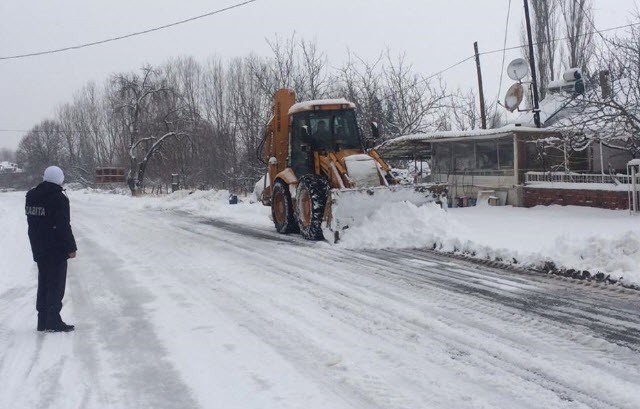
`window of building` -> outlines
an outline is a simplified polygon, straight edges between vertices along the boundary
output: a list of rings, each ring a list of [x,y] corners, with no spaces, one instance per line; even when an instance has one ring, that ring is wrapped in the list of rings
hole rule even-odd
[[[454,169],[456,172],[460,172],[472,170],[475,168],[475,144],[472,142],[458,142],[453,144]]]
[[[476,142],[476,169],[481,170],[493,170],[498,169],[498,155],[496,142],[492,141],[485,141],[481,142]]]
[[[451,150],[450,145],[446,144],[434,144],[434,151],[433,155],[434,161],[434,173],[449,173],[451,170]]]
[[[499,167],[502,169],[513,169],[514,165],[514,146],[512,141],[503,141],[498,143],[498,151]]]

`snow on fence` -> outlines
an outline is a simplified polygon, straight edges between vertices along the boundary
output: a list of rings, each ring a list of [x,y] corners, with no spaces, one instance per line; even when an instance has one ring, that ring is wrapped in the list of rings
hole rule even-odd
[[[621,184],[631,184],[631,176],[623,174],[609,175],[611,174],[588,174],[578,173],[556,172],[535,172],[531,171],[525,173],[525,184],[541,182],[568,183],[596,183],[620,185]],[[640,183],[640,177],[636,177],[637,183]]]

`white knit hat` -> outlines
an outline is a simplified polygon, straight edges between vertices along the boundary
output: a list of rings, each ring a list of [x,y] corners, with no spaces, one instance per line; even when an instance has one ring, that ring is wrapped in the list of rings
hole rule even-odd
[[[64,179],[64,173],[59,167],[55,166],[49,166],[44,172],[43,180],[49,182],[62,186]]]

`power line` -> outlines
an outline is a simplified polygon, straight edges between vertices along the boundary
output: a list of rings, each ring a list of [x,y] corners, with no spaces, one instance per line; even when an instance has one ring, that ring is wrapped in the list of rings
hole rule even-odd
[[[441,74],[454,68],[470,60],[475,58],[475,54],[465,58],[443,69],[424,78],[423,81],[426,81],[440,75]]]
[[[0,133],[34,133],[57,134],[71,134],[69,133],[75,134],[88,135],[92,133],[90,131],[76,130],[37,130],[33,129],[29,130],[19,129],[0,129]]]
[[[640,22],[618,26],[607,28],[608,29],[597,30],[580,34],[580,35],[573,37],[579,37],[591,35],[598,33],[608,32],[640,25]],[[472,59],[476,56],[472,55],[465,58],[437,72],[426,77],[424,77],[423,81],[428,80],[462,64],[463,63]],[[484,52],[480,52],[479,55],[485,55],[492,54],[514,50],[523,48],[529,45],[528,43],[517,46],[505,47]],[[547,41],[552,42],[562,41],[571,38],[569,37],[561,37],[559,38],[555,38]],[[538,41],[533,43],[534,46],[540,44]]]
[[[445,68],[427,76],[422,78],[420,82],[424,84],[428,82],[429,80],[446,72],[470,60],[475,58],[475,55],[471,55]],[[640,22],[637,22],[605,29],[586,32],[574,37],[579,37],[591,35],[598,33],[598,34],[602,35],[602,33],[640,25]],[[485,55],[519,49],[530,46],[528,43],[523,45],[502,48],[479,53],[479,55]],[[555,42],[569,39],[571,37],[564,37],[556,38],[548,40],[548,42]],[[383,96],[383,98],[395,95],[396,91]],[[540,44],[540,42],[534,42],[533,46]]]
[[[593,28],[598,35],[600,36],[609,52],[621,65],[622,66],[624,66],[624,64],[620,59],[620,58],[617,53],[614,53],[611,48],[608,41],[606,39],[602,34],[603,30],[598,30],[593,20],[589,14],[590,13],[584,13],[585,16],[587,20]],[[583,6],[584,8],[584,3]]]
[[[566,40],[575,37],[580,37],[612,31],[618,30],[623,28],[627,28],[640,25],[640,22],[623,25],[600,30],[595,30],[590,32],[586,32],[576,36],[567,36],[559,38],[550,39],[548,42],[554,42]],[[521,45],[498,49],[493,50],[480,53],[480,55],[484,55],[507,51],[524,48],[530,44],[523,44]],[[540,42],[534,42],[533,44],[534,46],[540,44]]]
[[[116,41],[157,31],[183,24],[224,12],[256,2],[257,0],[248,0],[243,2],[232,5],[203,14],[178,21],[144,30],[102,40],[91,42],[60,48],[16,55],[0,57],[0,60],[5,60],[18,59],[37,56],[64,52]]]
[[[0,57],[0,60],[5,59],[18,58],[51,53],[63,51],[76,48],[80,48],[88,46],[116,40],[154,31],[191,21],[245,5],[258,0],[250,0],[244,2],[205,14],[170,24],[112,39],[104,40],[100,42],[88,43],[84,45],[62,49],[24,55],[25,56]],[[463,59],[421,79],[421,83],[425,83],[431,79],[444,73],[470,60],[475,58],[475,55],[471,55]],[[640,25],[640,22],[633,23],[612,27],[605,29],[586,32],[574,37],[579,37],[597,34],[601,36],[603,32],[608,32]],[[529,46],[527,43],[522,45],[502,48],[479,53],[479,55],[485,55],[519,49]],[[0,129],[0,132],[33,132],[27,130],[7,129]],[[570,37],[566,36],[549,40],[549,42],[555,42],[569,39]],[[383,98],[387,98],[397,93],[393,92],[382,96]],[[590,20],[591,24],[595,28],[594,22]],[[70,131],[81,133],[84,131]],[[533,45],[538,45],[538,42],[534,42]],[[36,132],[44,132],[42,131],[33,131]]]
[[[509,0],[508,3],[507,13],[506,17],[504,37],[503,46],[506,49],[507,38],[508,36],[508,31],[510,16],[510,12],[511,8],[512,0]],[[506,54],[506,50],[502,53],[502,60],[501,65],[499,85],[498,94],[497,92],[498,97],[495,99],[499,100],[500,97],[503,78]]]

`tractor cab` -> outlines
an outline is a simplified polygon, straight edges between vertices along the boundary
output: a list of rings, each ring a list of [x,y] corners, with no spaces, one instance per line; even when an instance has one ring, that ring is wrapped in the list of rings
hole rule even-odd
[[[363,146],[356,120],[355,109],[350,102],[339,100],[337,105],[333,99],[326,101],[316,101],[317,105],[309,106],[307,102],[302,108],[294,106],[290,109],[291,123],[289,138],[290,151],[288,157],[288,165],[293,169],[295,174],[300,176],[314,172],[316,154],[325,156],[331,152],[335,153],[346,150],[363,152]]]

